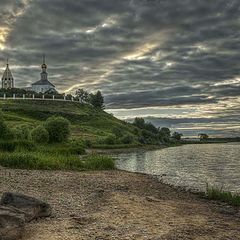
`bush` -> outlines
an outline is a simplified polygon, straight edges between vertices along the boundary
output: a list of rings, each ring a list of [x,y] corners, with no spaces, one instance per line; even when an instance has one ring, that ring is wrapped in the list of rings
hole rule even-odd
[[[17,126],[19,127],[15,128],[14,133],[15,137],[20,140],[27,140],[27,141],[31,140],[31,135],[30,126],[28,125],[20,125],[22,126]]]
[[[112,129],[112,133],[118,138],[124,137],[123,136],[123,130],[119,127],[115,127]]]
[[[47,119],[44,125],[49,134],[49,141],[52,142],[63,142],[67,141],[70,135],[70,124],[68,120],[62,117],[58,117],[54,116]]]
[[[95,155],[91,155],[93,156],[88,156],[88,157],[84,159],[84,168],[91,170],[110,170],[115,168],[114,160],[110,157],[109,156]]]
[[[69,153],[72,154],[76,154],[80,155],[85,154],[85,150],[84,143],[76,141],[73,141],[68,148]]]
[[[124,136],[120,139],[121,143],[126,144],[130,144],[134,142],[134,138],[133,135],[128,134]]]
[[[36,128],[32,130],[31,135],[34,142],[39,143],[47,143],[49,140],[49,134],[47,130],[42,126],[40,126],[36,127]]]
[[[114,145],[116,142],[116,137],[113,135],[109,135],[109,136],[105,138],[104,142],[105,144]]]
[[[87,139],[84,141],[85,146],[89,148],[93,146],[93,142],[92,144],[91,140]]]

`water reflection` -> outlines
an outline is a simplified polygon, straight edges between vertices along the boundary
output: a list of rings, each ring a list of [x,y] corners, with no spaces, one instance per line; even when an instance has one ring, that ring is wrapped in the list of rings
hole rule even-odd
[[[211,185],[219,187],[236,192],[240,192],[240,144],[233,144],[221,144],[187,145],[178,147],[162,149],[162,150],[145,151],[141,150],[129,153],[124,153],[116,155],[117,161],[117,166],[119,169],[150,174],[159,176],[163,181],[173,185],[199,190],[205,190],[207,183]]]

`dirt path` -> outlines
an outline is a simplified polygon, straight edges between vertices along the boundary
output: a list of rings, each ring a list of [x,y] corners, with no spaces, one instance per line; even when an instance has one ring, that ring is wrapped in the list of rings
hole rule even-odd
[[[65,172],[31,171],[0,169],[0,194],[5,191],[15,191],[34,196],[50,203],[53,208],[53,217],[48,219],[41,219],[26,226],[26,233],[24,240],[70,240],[90,239],[103,240],[107,239],[168,240],[191,239],[204,240],[219,239],[221,240],[240,239],[240,216],[238,209],[233,209],[226,206],[202,199],[195,195],[178,191],[167,186],[150,177],[144,175],[117,171],[93,172]]]

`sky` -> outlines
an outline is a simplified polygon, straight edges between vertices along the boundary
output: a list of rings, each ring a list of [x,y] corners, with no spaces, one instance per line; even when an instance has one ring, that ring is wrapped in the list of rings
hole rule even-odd
[[[0,70],[4,71],[6,64],[6,59],[9,58],[10,67],[15,79],[16,87],[25,87],[40,79],[40,66],[42,62],[42,54],[45,53],[48,66],[49,79],[57,88],[61,92],[67,92],[74,93],[76,89],[81,88],[93,92],[99,89],[103,92],[105,98],[106,110],[121,119],[130,120],[137,116],[142,117],[158,126],[167,126],[174,130],[181,132],[186,136],[195,136],[200,132],[208,133],[212,136],[240,136],[240,0],[234,0],[77,0],[0,0]]]

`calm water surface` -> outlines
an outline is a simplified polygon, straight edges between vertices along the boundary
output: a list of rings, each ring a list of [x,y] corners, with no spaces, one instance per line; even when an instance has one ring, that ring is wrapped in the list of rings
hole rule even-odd
[[[206,189],[206,183],[212,186],[219,187],[223,187],[223,189],[240,193],[240,143],[230,143],[228,144],[202,144],[186,145],[178,147],[167,148],[159,150],[153,150],[149,151],[139,150],[133,152],[123,153],[114,156],[116,159],[117,168],[128,171],[145,173],[158,176],[162,181],[172,185],[179,186],[189,189],[202,191]]]

